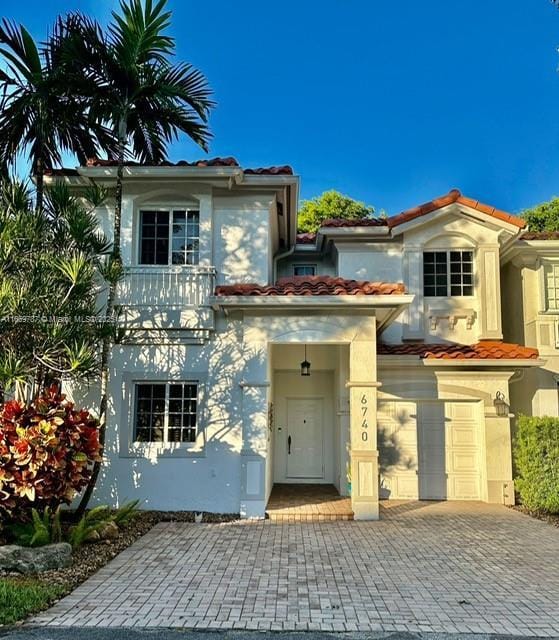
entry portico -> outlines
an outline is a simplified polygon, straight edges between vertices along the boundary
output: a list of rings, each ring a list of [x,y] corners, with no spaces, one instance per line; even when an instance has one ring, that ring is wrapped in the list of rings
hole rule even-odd
[[[376,421],[377,391],[376,345],[378,333],[410,303],[413,297],[404,293],[403,286],[364,282],[369,288],[367,294],[315,295],[256,295],[253,291],[270,289],[253,285],[250,291],[241,287],[219,287],[213,303],[227,310],[243,314],[243,347],[245,367],[242,383],[241,516],[262,518],[275,480],[286,482],[323,482],[336,485],[341,495],[347,495],[351,483],[351,500],[355,519],[376,520],[379,515],[377,429]],[[304,379],[299,370],[306,344],[312,369],[311,377]],[[312,367],[312,349],[327,363]],[[314,375],[321,376],[320,390],[313,389],[310,383]],[[293,277],[288,283],[300,284]]]

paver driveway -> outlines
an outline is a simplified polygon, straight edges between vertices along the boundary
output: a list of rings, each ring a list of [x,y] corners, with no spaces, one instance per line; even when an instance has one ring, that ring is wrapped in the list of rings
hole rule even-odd
[[[213,628],[353,630],[470,632],[549,636],[559,636],[559,529],[503,507],[474,503],[415,503],[391,504],[383,509],[380,523],[340,522],[282,524],[266,523],[201,524],[162,523],[52,608],[31,621],[35,624],[102,626],[148,626]]]

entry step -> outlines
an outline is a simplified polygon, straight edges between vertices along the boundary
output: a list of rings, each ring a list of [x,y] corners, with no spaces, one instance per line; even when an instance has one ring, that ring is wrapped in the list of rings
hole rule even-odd
[[[346,521],[353,520],[354,516],[351,506],[351,498],[347,496],[340,496],[336,488],[329,484],[275,484],[269,500],[266,512],[266,519],[275,522],[317,522]]]

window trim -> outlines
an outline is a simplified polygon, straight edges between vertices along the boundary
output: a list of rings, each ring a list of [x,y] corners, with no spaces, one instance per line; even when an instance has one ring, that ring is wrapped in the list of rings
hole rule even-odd
[[[138,207],[137,211],[135,229],[136,227],[135,258],[134,262],[136,266],[144,268],[156,268],[163,269],[173,267],[190,269],[194,269],[200,266],[200,246],[201,242],[200,231],[201,213],[199,203],[190,202],[181,204],[152,204],[146,203]],[[167,264],[144,263],[141,262],[142,252],[142,212],[167,212],[169,214],[169,230]],[[173,224],[171,217],[174,212],[197,212],[199,224],[198,245],[198,260],[196,264],[174,264],[172,261],[172,238],[173,234],[172,230]]]
[[[551,315],[559,315],[559,306],[554,309],[550,308],[547,281],[547,273],[548,269],[553,269],[559,266],[559,260],[545,259],[541,261],[541,279],[542,285],[543,313]],[[557,298],[558,302],[559,298]]]
[[[305,276],[316,276],[317,274],[317,266],[319,266],[315,263],[296,263],[292,265],[293,267],[293,276],[297,277],[298,276],[300,275]],[[314,273],[310,274],[297,274],[296,275],[295,270],[300,267],[312,267]]]
[[[453,298],[468,299],[473,299],[476,294],[475,276],[476,252],[473,247],[463,247],[435,248],[427,247],[422,249],[421,256],[421,266],[422,272],[421,277],[423,297],[429,299]],[[451,294],[452,285],[451,280],[451,264],[450,255],[453,251],[461,253],[468,252],[472,253],[472,294],[465,295],[459,294]],[[427,295],[425,292],[425,253],[446,253],[446,295]],[[464,286],[461,282],[460,287]]]
[[[122,381],[124,400],[122,404],[119,428],[119,458],[144,458],[205,457],[207,415],[206,402],[207,372],[188,371],[179,376],[160,376],[150,373],[127,372],[123,374]],[[136,410],[136,386],[140,384],[158,384],[189,383],[198,384],[196,438],[194,442],[135,442]],[[168,423],[168,395],[166,391],[166,420]]]

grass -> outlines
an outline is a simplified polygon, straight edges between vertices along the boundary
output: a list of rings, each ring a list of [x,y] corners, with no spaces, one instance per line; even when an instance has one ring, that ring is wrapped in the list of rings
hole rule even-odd
[[[51,603],[64,593],[64,588],[60,585],[49,585],[32,578],[5,578],[0,580],[0,624],[12,624],[17,621],[23,619],[29,615],[47,608]]]

